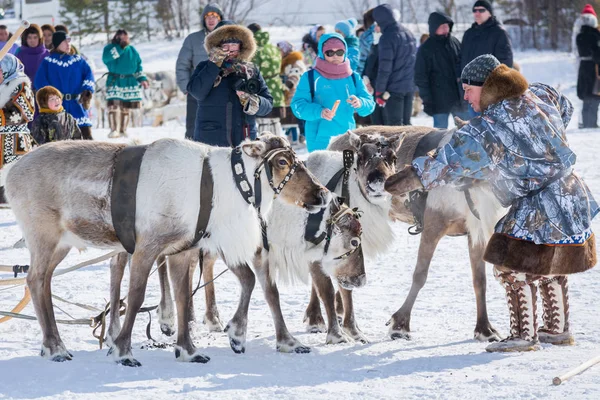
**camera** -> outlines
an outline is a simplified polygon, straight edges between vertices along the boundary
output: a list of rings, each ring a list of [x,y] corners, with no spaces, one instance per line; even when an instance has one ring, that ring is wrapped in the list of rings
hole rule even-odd
[[[234,87],[236,91],[241,91],[253,95],[259,93],[260,89],[260,81],[256,78],[240,78],[234,83]]]

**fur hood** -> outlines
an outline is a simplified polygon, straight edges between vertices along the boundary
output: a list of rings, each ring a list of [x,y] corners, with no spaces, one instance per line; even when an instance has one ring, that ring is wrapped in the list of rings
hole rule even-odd
[[[598,22],[597,17],[592,14],[584,14],[580,16],[580,22],[581,26],[588,26],[593,28],[597,28],[598,26]]]
[[[303,61],[303,55],[301,52],[297,51],[292,51],[286,56],[282,59],[281,69],[282,73],[287,65],[292,65],[299,61]]]
[[[518,97],[525,93],[529,86],[527,80],[520,72],[505,65],[501,64],[490,74],[483,85],[480,100],[481,111],[485,110],[491,105],[506,99]]]
[[[248,28],[238,25],[226,25],[216,29],[206,37],[204,47],[209,54],[212,49],[220,46],[220,43],[227,39],[235,38],[241,41],[239,60],[250,62],[252,60],[257,48],[253,33]]]
[[[15,78],[7,83],[0,84],[0,108],[4,108],[8,102],[13,100],[13,95],[15,91],[20,84],[24,84],[27,86],[31,87],[31,83],[29,78],[23,74],[24,75]]]
[[[36,94],[36,99],[37,103],[40,108],[48,108],[48,98],[52,95],[58,96],[62,101],[63,95],[59,90],[52,86],[45,86],[38,90]]]

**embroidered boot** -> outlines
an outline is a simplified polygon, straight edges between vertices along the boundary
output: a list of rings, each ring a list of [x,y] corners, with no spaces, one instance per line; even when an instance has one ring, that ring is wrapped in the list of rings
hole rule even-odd
[[[110,132],[108,136],[110,138],[117,138],[120,136],[118,130],[117,121],[118,107],[109,107],[108,110],[108,122],[110,130]]]
[[[495,273],[496,277],[505,288],[510,316],[510,324],[511,328],[510,335],[502,341],[491,344],[485,350],[489,352],[500,352],[533,351],[540,349],[537,334],[536,307],[536,295],[537,289],[532,276],[522,273],[506,272],[502,272],[495,269]]]
[[[574,345],[574,338],[569,329],[569,312],[568,289],[567,276],[558,276],[547,279],[541,280],[539,287],[543,305],[543,316],[544,326],[538,330],[539,340],[543,343],[549,343],[555,345]]]
[[[121,111],[121,116],[120,123],[121,121],[120,128],[120,135],[124,137],[127,137],[127,133],[126,133],[130,118],[130,113],[129,109],[126,109],[122,108]]]

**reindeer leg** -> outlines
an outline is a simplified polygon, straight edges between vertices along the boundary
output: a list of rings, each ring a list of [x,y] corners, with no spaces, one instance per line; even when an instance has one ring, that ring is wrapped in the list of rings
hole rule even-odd
[[[343,322],[344,309],[344,305],[340,291],[338,290],[335,295],[335,308],[338,320],[341,325]]]
[[[474,333],[474,339],[483,342],[493,342],[502,340],[499,334],[491,325],[488,318],[486,300],[486,266],[483,260],[483,255],[485,251],[485,244],[473,244],[469,235],[469,253],[472,271],[473,283],[476,298],[477,310],[477,321]]]
[[[231,348],[234,352],[239,354],[245,352],[245,348],[247,325],[249,303],[253,289],[255,285],[255,275],[246,263],[230,268],[239,280],[242,287],[238,308],[233,318],[230,320],[225,329],[228,334]]]
[[[111,278],[110,285],[110,312],[109,316],[110,320],[107,334],[106,343],[110,348],[121,330],[120,317],[120,292],[122,280],[128,259],[128,255],[125,251],[117,255],[112,257],[110,265],[110,274]]]
[[[313,282],[311,286],[311,294],[310,298],[309,303],[306,309],[303,321],[306,325],[306,331],[310,333],[321,333],[326,331],[326,327],[321,311],[318,293],[315,287],[314,276],[313,278]]]
[[[340,287],[338,293],[340,293],[342,298],[344,311],[343,329],[351,338],[364,344],[370,343],[366,337],[363,332],[359,329],[356,323],[353,308],[353,304],[352,291]]]
[[[157,265],[160,266],[157,271],[159,278],[161,295],[161,299],[157,311],[159,325],[162,333],[167,336],[172,336],[175,332],[175,310],[173,306],[174,303],[171,292],[171,287],[168,274],[168,269],[166,256],[162,255],[157,258]]]
[[[311,349],[303,344],[291,335],[287,327],[281,310],[279,293],[275,282],[271,279],[269,269],[269,262],[266,256],[264,262],[254,262],[256,272],[267,302],[270,308],[276,331],[276,347],[277,351],[287,353],[309,353]]]
[[[346,343],[352,341],[340,327],[340,326],[335,307],[335,291],[330,277],[323,273],[320,262],[315,262],[310,265],[311,278],[312,277],[313,292],[319,296],[324,305],[328,319],[328,328],[326,342],[328,344]],[[318,299],[317,301],[317,308],[318,306]]]
[[[108,353],[113,356],[114,360],[121,365],[137,367],[142,365],[132,356],[131,345],[131,335],[134,323],[138,312],[144,300],[148,277],[153,264],[158,256],[159,252],[151,252],[138,242],[137,249],[132,256],[130,272],[130,281],[128,295],[128,305],[125,317],[121,331],[115,340]]]
[[[219,316],[218,309],[216,304],[215,289],[215,282],[204,286],[206,307],[203,323],[206,324],[210,332],[223,332],[224,328]],[[218,257],[205,252],[202,272],[203,282],[211,282],[214,278],[214,265]]]
[[[448,228],[449,223],[441,212],[426,208],[424,218],[424,228],[421,237],[416,267],[413,276],[413,280],[410,291],[401,308],[393,314],[391,318],[386,325],[391,325],[389,329],[389,334],[392,339],[410,339],[410,320],[412,308],[420,290],[426,282],[430,263],[436,248],[439,241],[445,234]]]
[[[198,262],[199,254],[197,249],[192,249],[184,252],[169,256],[169,274],[175,290],[178,320],[177,341],[175,348],[175,354],[178,361],[201,363],[206,363],[211,359],[198,351],[191,340],[189,325],[191,320],[190,309],[190,304],[191,294],[190,285],[191,277],[190,273]]]
[[[63,342],[60,337],[56,323],[52,302],[51,283],[53,272],[60,262],[65,258],[71,247],[58,247],[58,235],[55,242],[49,242],[42,238],[36,238],[40,241],[28,241],[28,243],[36,243],[31,252],[31,266],[26,278],[27,284],[31,292],[32,301],[34,305],[35,310],[43,335],[43,339],[41,352],[41,356],[49,359],[53,361],[60,362],[72,359],[72,354],[68,352]]]

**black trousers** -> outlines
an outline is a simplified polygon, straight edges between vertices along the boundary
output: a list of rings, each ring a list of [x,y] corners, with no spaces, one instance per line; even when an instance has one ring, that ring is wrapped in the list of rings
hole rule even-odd
[[[185,138],[193,140],[194,136],[196,116],[197,112],[198,104],[196,99],[188,93],[187,95],[186,110],[186,127]]]
[[[408,93],[391,93],[390,97],[387,101],[385,106],[383,109],[383,121],[385,126],[411,125],[410,121],[412,113],[412,105],[414,93],[410,92]]]
[[[600,103],[600,97],[588,97],[583,100],[582,115],[582,122],[583,128],[597,128],[597,118],[598,110]]]

